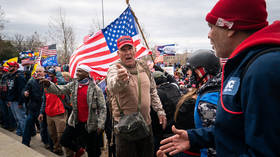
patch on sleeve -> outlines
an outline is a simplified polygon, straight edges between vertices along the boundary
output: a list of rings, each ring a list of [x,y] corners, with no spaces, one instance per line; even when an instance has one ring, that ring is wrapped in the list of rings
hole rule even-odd
[[[223,90],[223,95],[235,95],[237,93],[240,83],[240,78],[238,77],[231,77],[227,83],[224,89]]]

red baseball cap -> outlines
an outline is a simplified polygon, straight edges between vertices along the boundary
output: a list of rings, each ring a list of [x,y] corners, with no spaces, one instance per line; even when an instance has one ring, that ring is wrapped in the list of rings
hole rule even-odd
[[[10,66],[16,67],[19,68],[19,64],[17,62],[13,61],[6,63]]]
[[[120,37],[117,41],[117,45],[118,49],[120,49],[125,45],[129,45],[133,46],[133,39],[129,36],[124,36]]]
[[[3,71],[8,72],[9,70],[7,66],[5,66],[4,68],[3,66]]]

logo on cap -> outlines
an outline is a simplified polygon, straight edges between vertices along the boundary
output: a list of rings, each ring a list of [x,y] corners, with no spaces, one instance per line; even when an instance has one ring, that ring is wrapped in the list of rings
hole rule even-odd
[[[218,18],[216,22],[216,26],[223,27],[228,27],[226,28],[231,29],[233,27],[234,23],[226,20],[222,18]]]
[[[133,41],[131,37],[129,36],[124,36],[120,37],[117,41],[117,45],[118,49],[119,49],[125,45],[129,45],[133,46]]]

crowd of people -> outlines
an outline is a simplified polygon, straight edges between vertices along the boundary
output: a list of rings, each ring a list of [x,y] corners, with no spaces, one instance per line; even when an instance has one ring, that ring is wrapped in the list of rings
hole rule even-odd
[[[102,91],[98,85],[99,81],[92,78],[88,66],[81,64],[77,67],[75,79],[70,78],[69,72],[58,67],[45,68],[40,66],[36,68],[34,75],[30,78],[20,71],[18,62],[8,62],[8,69],[0,67],[0,119],[3,128],[15,132],[18,136],[22,136],[22,144],[30,147],[31,138],[39,131],[46,148],[58,155],[70,157],[81,157],[86,151],[89,157],[100,157],[101,149],[104,145],[103,132],[106,133],[108,148],[108,157],[163,157],[170,156],[179,157],[252,156],[280,156],[280,141],[279,137],[280,127],[276,122],[280,119],[280,97],[276,94],[279,87],[279,75],[280,53],[280,21],[268,26],[265,0],[219,0],[211,11],[207,14],[206,19],[210,28],[208,35],[214,50],[201,49],[194,52],[187,59],[185,65],[178,66],[175,75],[169,74],[158,65],[153,66],[154,73],[143,61],[135,59],[136,49],[130,36],[122,36],[117,41],[119,61],[110,66],[106,79],[106,90]],[[226,65],[220,63],[220,58],[228,58]]]

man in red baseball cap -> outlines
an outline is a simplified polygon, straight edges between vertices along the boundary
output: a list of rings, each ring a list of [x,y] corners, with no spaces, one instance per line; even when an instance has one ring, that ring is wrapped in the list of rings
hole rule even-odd
[[[10,69],[6,66],[4,66],[3,69],[4,72],[8,72],[9,70]]]
[[[10,66],[7,67],[9,68],[9,72],[12,73],[18,70],[19,66],[19,64],[17,62],[13,61],[11,62],[6,63]]]
[[[117,41],[117,46],[119,50],[118,52],[117,52],[121,60],[121,61],[125,66],[132,67],[136,65],[135,59],[135,55],[136,51],[135,47],[134,47],[132,38],[129,36],[121,36]]]
[[[8,71],[7,67],[3,67],[0,63],[0,110],[2,123],[2,127],[10,131],[14,131],[16,126],[15,122],[10,109],[8,108],[6,103],[7,93],[8,88],[7,85],[7,71]],[[7,70],[4,70],[5,69]]]
[[[26,82],[23,72],[18,70],[19,69],[19,65],[17,62],[11,61],[13,62],[6,63],[9,65],[8,69],[8,73],[9,73],[7,77],[8,86],[7,97],[7,104],[10,108],[11,106],[11,110],[17,123],[17,127],[16,134],[22,137],[23,131],[24,133],[26,114],[26,108],[24,103],[23,90],[25,86]]]
[[[109,68],[107,76],[107,87],[109,91],[113,98],[118,101],[122,109],[125,114],[129,114],[134,113],[138,111],[138,106],[140,106],[140,112],[143,116],[147,125],[151,128],[150,106],[152,106],[157,113],[161,125],[165,130],[166,124],[166,117],[159,98],[157,94],[156,87],[154,79],[151,75],[149,68],[145,62],[135,60],[136,49],[133,43],[133,39],[129,36],[122,36],[117,40],[118,54],[120,58],[120,62],[113,65]],[[120,134],[115,134],[116,140],[116,150],[117,156],[122,157],[136,157],[138,156],[153,157],[153,140],[152,131],[153,130],[149,129],[149,134],[141,139],[131,140],[123,138]],[[113,118],[117,125],[121,116],[120,114],[120,110],[117,105],[117,101],[112,101]],[[140,87],[142,89],[141,93],[137,92]],[[140,83],[139,85],[138,79]]]
[[[280,81],[280,20],[268,26],[267,17],[266,4],[265,0],[219,0],[211,11],[207,14],[206,19],[210,28],[208,36],[215,51],[217,56],[223,58],[229,58],[223,67],[222,80],[220,99],[217,109],[215,125],[213,128],[205,128],[197,130],[177,130],[174,126],[173,130],[176,135],[162,141],[163,146],[159,150],[157,155],[161,157],[168,152],[172,155],[182,151],[187,150],[191,147],[203,148],[207,147],[216,146],[217,157],[232,156],[266,156],[275,157],[280,155],[280,138],[279,133],[280,123],[278,123],[280,116],[280,99],[279,95]]]

